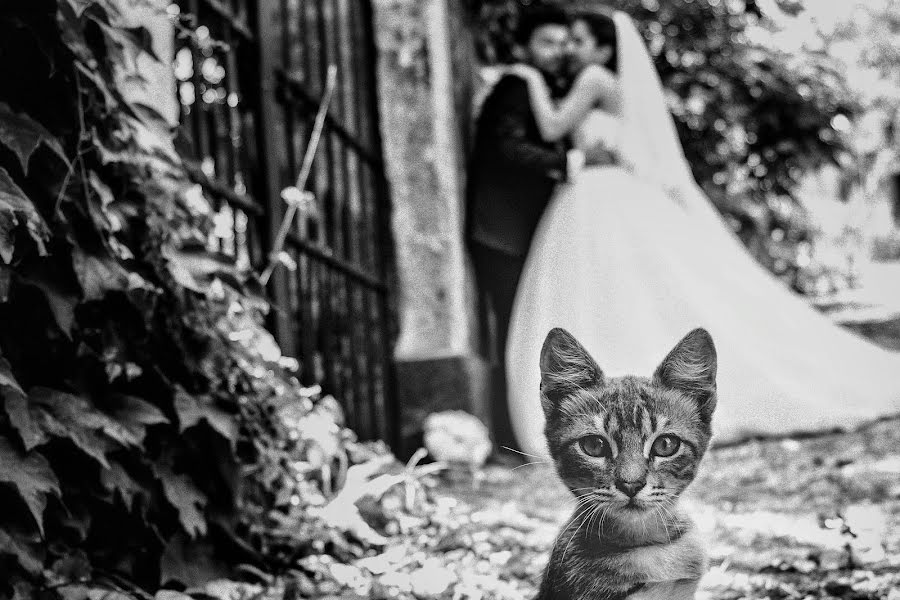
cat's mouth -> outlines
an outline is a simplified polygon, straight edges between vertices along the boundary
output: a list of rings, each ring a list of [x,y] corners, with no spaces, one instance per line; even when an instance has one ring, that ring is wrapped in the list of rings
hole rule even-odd
[[[645,503],[635,498],[631,498],[620,508],[623,510],[633,512],[643,511],[646,507]]]

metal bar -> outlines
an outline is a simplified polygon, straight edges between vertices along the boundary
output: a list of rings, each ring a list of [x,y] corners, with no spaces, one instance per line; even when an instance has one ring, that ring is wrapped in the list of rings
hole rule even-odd
[[[342,124],[329,115],[325,121],[329,129],[355,150],[358,155],[375,168],[382,169],[384,165],[380,152],[376,154],[367,148],[351,133],[344,128]],[[277,74],[279,82],[283,84],[288,92],[288,96],[291,100],[295,99],[299,101],[297,108],[309,113],[314,109],[310,108],[317,105],[317,100],[308,92],[304,83],[294,76],[282,71]]]
[[[314,278],[313,270],[314,266],[314,259],[304,252],[298,251],[298,270],[296,278],[298,281],[300,305],[299,309],[300,329],[299,340],[301,351],[301,356],[307,369],[312,369],[315,353],[315,347],[313,311],[313,293],[312,286]],[[316,383],[307,376],[303,378],[309,384]]]
[[[383,325],[382,352],[384,375],[384,390],[382,398],[382,413],[385,417],[384,421],[385,435],[388,442],[398,447],[401,441],[399,428],[401,408],[397,402],[394,393],[396,386],[396,375],[392,361],[394,332],[394,311],[390,294],[385,293],[380,296],[381,314]],[[378,242],[381,265],[379,273],[386,281],[390,280],[389,272],[393,263],[393,253],[390,217],[390,196],[383,170],[378,172],[377,180],[378,196]],[[364,8],[366,37],[364,44],[368,57],[367,73],[372,83],[376,70],[376,45],[372,29],[373,17],[370,0],[360,0]],[[377,148],[383,148],[376,112],[373,117],[370,124],[373,146]],[[377,93],[374,85],[368,85],[369,105],[377,108]]]
[[[226,21],[231,28],[242,37],[249,41],[253,41],[255,37],[252,31],[248,26],[246,22],[242,21],[232,10],[219,0],[202,0],[203,4],[218,16]],[[263,4],[269,0],[262,0]],[[196,10],[192,11],[196,14]]]
[[[315,258],[380,293],[387,293],[388,288],[385,282],[374,276],[362,270],[356,265],[342,260],[330,254],[319,246],[302,239],[294,233],[290,233],[287,237],[287,242],[304,253]]]
[[[348,198],[347,162],[348,152],[345,144],[334,136],[329,136],[332,158],[333,186],[333,197],[332,245],[338,255],[345,259],[347,258],[347,240],[345,236],[345,208]],[[339,39],[339,21],[334,0],[324,0],[323,20],[326,32],[326,46],[327,65],[334,65],[337,75],[337,85],[336,94],[339,100],[334,103],[334,114],[337,121],[345,125],[345,114],[342,100],[346,86],[342,62],[340,58]]]
[[[306,84],[297,87],[307,92],[308,97],[320,96],[324,85],[321,69],[322,65],[321,44],[318,28],[318,9],[319,0],[304,1],[303,19],[304,45],[306,52]],[[315,163],[313,189],[315,193],[316,209],[313,214],[315,226],[308,239],[322,245],[328,245],[324,233],[323,221],[327,204],[327,197],[330,192],[327,177],[327,163],[325,155],[319,155]],[[305,120],[309,120],[313,112],[309,111],[300,116]],[[283,85],[281,91],[286,97],[290,90]],[[326,125],[331,115],[325,114]],[[293,106],[290,110],[297,110]]]
[[[367,207],[372,196],[370,186],[366,185],[366,171],[370,166],[359,161],[357,155],[351,155],[351,165],[355,170],[355,190],[357,194],[357,213],[358,230],[357,241],[359,261],[366,269],[373,269],[375,265],[374,252],[371,245],[372,235],[370,229],[375,222],[367,216]],[[363,136],[364,112],[367,106],[362,103],[363,74],[361,72],[361,45],[354,42],[348,44],[350,66],[347,72],[352,72],[353,80],[348,100],[352,110],[356,137]],[[347,8],[348,37],[354,40],[361,38],[361,22],[357,0],[341,0],[344,5],[351,3]]]
[[[371,328],[367,315],[369,310],[368,289],[359,285],[348,285],[352,310],[352,338],[353,384],[359,403],[366,408],[371,429],[378,436],[377,421],[372,418],[372,407],[375,401],[371,380],[374,375],[370,362],[369,339]],[[358,44],[354,42],[357,24],[354,18],[357,0],[339,0],[339,18],[343,25],[340,46],[345,85],[344,91],[345,115],[344,124],[356,139],[360,134],[361,113],[359,102]],[[359,218],[364,211],[365,195],[362,176],[364,166],[357,152],[351,151],[347,157],[349,176],[348,188],[351,193],[349,198],[351,231],[348,235],[351,241],[348,259],[358,265],[365,272],[371,268],[371,252],[366,251],[369,225],[368,219]]]
[[[324,277],[322,342],[326,348],[323,354],[323,365],[329,386],[340,394],[341,390],[337,378],[339,363],[335,356],[335,350],[338,346],[334,315],[335,288],[332,269],[324,268]],[[335,172],[337,159],[335,155],[332,135],[325,134],[325,146],[323,156],[327,157],[325,161],[328,193],[321,199],[324,217],[322,242],[334,251],[336,241],[333,236],[334,212],[338,194]],[[316,22],[319,62],[319,82],[328,81],[330,92],[337,86],[337,73],[335,67],[329,67],[329,44],[325,15],[327,0],[319,3]],[[358,424],[354,421],[356,416],[352,406],[345,401],[344,406],[354,427]],[[326,69],[330,71],[327,76]]]
[[[279,37],[280,14],[276,3],[262,1],[257,3],[257,26],[260,31],[266,31],[271,33],[260,37],[258,57],[259,93],[259,113],[260,125],[257,129],[257,141],[264,180],[262,191],[265,195],[267,223],[267,240],[269,247],[279,229],[285,207],[280,197],[282,177],[280,163],[285,143],[282,129],[278,122],[279,106],[276,100],[277,86],[275,71],[281,48]],[[296,355],[296,339],[293,333],[292,319],[282,311],[273,311],[271,326],[284,353],[288,355]],[[274,303],[279,306],[289,306],[291,298],[286,273],[281,269],[269,283],[268,287]]]
[[[259,216],[264,213],[263,208],[257,204],[253,198],[247,195],[238,194],[232,189],[218,180],[209,177],[203,172],[199,163],[185,158],[183,162],[186,170],[192,181],[202,186],[205,190],[218,197],[230,205],[253,215]]]
[[[380,436],[385,434],[385,422],[389,417],[385,414],[384,393],[384,386],[379,384],[379,373],[382,377],[384,372],[381,340],[383,332],[380,326],[380,297],[370,299],[370,311],[367,317],[370,321],[371,327],[369,353],[372,358],[370,369],[370,378],[371,402],[369,408],[372,420]]]
[[[324,117],[327,113],[328,108],[334,89],[334,81],[333,72],[329,69],[328,83],[305,154],[303,163],[295,184],[296,190],[305,191],[324,125]],[[288,205],[285,215],[274,240],[269,265],[261,276],[261,281],[265,284],[271,275],[277,263],[278,257],[290,229],[301,199],[296,202],[292,202]]]
[[[369,70],[372,66],[366,58],[366,29],[371,26],[371,21],[367,19],[362,2],[354,1],[351,13],[353,18],[354,36],[356,86],[355,87],[355,100],[357,104],[357,134],[367,146],[376,148],[380,153],[380,147],[372,145],[371,126],[372,119],[377,116],[377,104],[373,104],[373,97],[365,92],[372,86],[371,75]],[[377,238],[378,223],[376,205],[380,201],[375,184],[376,178],[373,173],[383,171],[383,167],[370,164],[360,164],[360,177],[361,205],[364,227],[362,241],[364,245],[368,268],[376,271],[381,268],[378,257]]]

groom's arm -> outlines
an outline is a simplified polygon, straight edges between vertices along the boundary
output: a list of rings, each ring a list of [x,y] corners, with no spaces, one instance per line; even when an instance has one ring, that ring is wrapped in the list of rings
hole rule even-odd
[[[498,141],[497,147],[503,161],[519,168],[541,172],[551,179],[563,180],[567,178],[568,163],[566,150],[561,149],[550,149],[529,138],[527,134],[529,121],[533,119],[531,112],[530,101],[526,81],[514,76],[507,76],[498,83],[493,93],[497,118],[493,124],[493,134]]]

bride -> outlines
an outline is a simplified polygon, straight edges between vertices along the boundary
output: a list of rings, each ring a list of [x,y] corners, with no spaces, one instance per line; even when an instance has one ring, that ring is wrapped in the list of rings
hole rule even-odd
[[[718,385],[719,399],[713,431],[720,442],[758,434],[774,434],[852,426],[874,417],[900,412],[900,355],[889,353],[835,325],[794,294],[753,259],[694,181],[665,103],[662,86],[638,31],[629,17],[618,11],[611,17],[597,13],[578,14],[572,27],[577,56],[585,65],[568,96],[555,106],[541,74],[521,65],[513,69],[527,81],[537,124],[548,141],[570,136],[577,149],[603,143],[620,157],[619,164],[586,168],[558,192],[545,211],[531,247],[514,306],[507,345],[508,405],[517,440],[524,451],[546,456],[539,393],[539,353],[550,328],[565,327],[587,348],[607,375],[650,375],[668,349],[694,327],[705,327],[714,337],[719,355]],[[617,56],[613,71],[602,66],[610,57],[604,46]]]

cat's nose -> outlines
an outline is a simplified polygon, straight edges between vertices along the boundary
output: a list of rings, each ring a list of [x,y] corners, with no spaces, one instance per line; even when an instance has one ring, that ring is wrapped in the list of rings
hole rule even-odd
[[[643,478],[631,481],[627,480],[617,480],[615,486],[629,497],[634,497],[639,491],[645,487],[646,483],[646,478]]]

